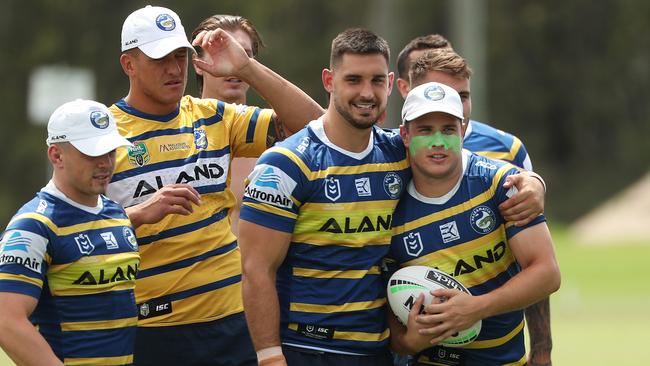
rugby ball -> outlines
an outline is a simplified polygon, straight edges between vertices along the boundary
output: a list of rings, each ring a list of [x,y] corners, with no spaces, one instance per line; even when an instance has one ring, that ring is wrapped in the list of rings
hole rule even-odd
[[[465,286],[451,276],[439,270],[425,266],[409,266],[397,270],[390,278],[387,288],[387,296],[389,304],[393,312],[402,324],[406,325],[408,320],[408,315],[419,294],[423,293],[425,297],[424,301],[424,305],[430,304],[434,297],[429,292],[442,288],[456,289],[471,295]],[[481,329],[482,321],[478,320],[473,326],[454,335],[439,343],[441,345],[449,347],[462,347],[474,341],[478,336]]]

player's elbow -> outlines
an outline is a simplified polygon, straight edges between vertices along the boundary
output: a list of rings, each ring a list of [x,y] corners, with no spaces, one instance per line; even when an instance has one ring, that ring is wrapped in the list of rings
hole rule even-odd
[[[546,282],[548,287],[548,291],[549,295],[555,292],[560,288],[561,282],[561,273],[558,265],[556,261],[553,261],[552,265],[548,266],[550,267],[547,276]]]

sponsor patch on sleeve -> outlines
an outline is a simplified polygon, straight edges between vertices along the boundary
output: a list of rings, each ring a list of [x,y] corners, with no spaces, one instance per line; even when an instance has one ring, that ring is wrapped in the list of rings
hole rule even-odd
[[[261,164],[256,166],[248,179],[249,183],[245,190],[244,196],[259,202],[282,208],[291,208],[293,204],[291,197],[293,191],[297,184],[292,178],[279,168],[265,164]]]
[[[21,230],[9,230],[4,234],[0,243],[0,266],[14,264],[22,266],[37,273],[41,273],[45,253],[48,240],[45,238],[32,232]]]

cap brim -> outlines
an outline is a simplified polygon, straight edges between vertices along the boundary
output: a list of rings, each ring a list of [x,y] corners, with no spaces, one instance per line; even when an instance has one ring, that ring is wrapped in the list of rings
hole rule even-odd
[[[83,139],[71,141],[70,142],[74,147],[82,153],[88,156],[95,157],[103,155],[123,146],[133,146],[130,142],[116,131],[104,135]]]
[[[403,122],[408,122],[420,117],[426,114],[431,113],[439,112],[440,113],[445,113],[460,119],[463,120],[463,115],[458,113],[454,108],[441,108],[438,106],[434,108],[432,107],[424,107],[413,110],[406,114],[403,119]]]
[[[175,36],[173,37],[169,37],[147,43],[139,46],[138,48],[149,57],[153,59],[159,59],[164,57],[175,50],[181,48],[187,48],[194,52],[196,52],[192,46],[184,36]]]

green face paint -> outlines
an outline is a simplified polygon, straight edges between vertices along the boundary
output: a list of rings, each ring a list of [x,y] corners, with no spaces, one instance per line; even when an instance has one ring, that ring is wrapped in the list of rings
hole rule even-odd
[[[409,148],[411,155],[415,155],[418,150],[423,149],[429,149],[434,146],[442,146],[447,150],[451,150],[460,153],[461,149],[461,139],[459,135],[443,135],[439,130],[435,134],[423,136],[415,136],[410,139],[410,146]]]

